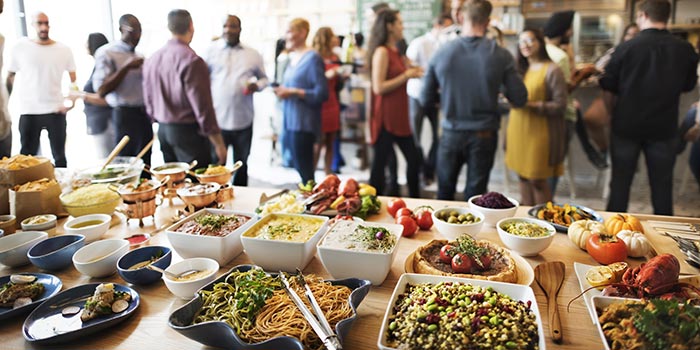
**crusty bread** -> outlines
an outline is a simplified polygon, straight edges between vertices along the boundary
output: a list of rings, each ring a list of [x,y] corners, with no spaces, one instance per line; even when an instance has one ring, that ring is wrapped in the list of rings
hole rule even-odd
[[[450,265],[439,260],[439,250],[446,244],[448,244],[448,240],[434,240],[429,243],[417,249],[414,255],[413,266],[415,273],[437,275],[452,276],[512,283],[517,283],[518,278],[516,265],[514,260],[508,251],[488,241],[484,240],[477,241],[477,244],[488,249],[492,258],[491,269],[482,272],[472,271],[473,274],[453,273]]]

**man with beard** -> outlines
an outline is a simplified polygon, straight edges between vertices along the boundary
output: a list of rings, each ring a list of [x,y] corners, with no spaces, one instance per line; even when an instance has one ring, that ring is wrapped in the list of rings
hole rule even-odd
[[[138,19],[130,14],[124,14],[119,20],[119,30],[121,34],[121,39],[111,44],[103,46],[95,53],[95,71],[93,77],[93,87],[101,97],[103,97],[112,108],[112,123],[115,129],[115,145],[125,135],[130,136],[130,142],[120,151],[120,156],[136,156],[153,138],[153,132],[150,118],[145,111],[142,85],[143,77],[141,67],[144,61],[144,57],[134,52],[141,38],[141,25]],[[143,157],[144,162],[150,166],[151,154],[150,148]]]
[[[65,45],[52,40],[49,36],[49,17],[42,12],[32,15],[32,24],[36,31],[38,37],[34,39],[22,39],[15,46],[11,56],[6,84],[11,94],[16,79],[19,92],[15,94],[19,100],[20,117],[19,126],[21,142],[20,154],[31,155],[37,155],[40,144],[40,134],[43,129],[47,129],[54,161],[56,167],[66,167],[67,163],[65,153],[66,129],[66,112],[72,108],[64,105],[64,96],[61,90],[61,82],[64,71],[69,73],[71,83],[75,83],[76,79],[74,59],[71,50]]]
[[[0,157],[9,157],[11,154],[12,138],[11,125],[12,121],[9,112],[7,104],[8,97],[6,91],[0,91]],[[4,51],[5,37],[0,33],[0,70],[2,70],[3,62],[2,56]],[[4,8],[4,1],[0,0],[0,13],[2,13]]]
[[[247,159],[250,152],[253,130],[254,111],[253,102],[253,93],[261,90],[268,84],[261,55],[256,50],[240,43],[241,21],[237,16],[227,15],[223,24],[223,32],[221,38],[212,43],[204,58],[209,67],[213,102],[219,126],[222,130],[222,135],[227,148],[231,146],[233,150],[233,161],[243,161],[243,166],[238,170],[233,180],[233,184],[239,186],[247,186],[248,181],[247,166]]]

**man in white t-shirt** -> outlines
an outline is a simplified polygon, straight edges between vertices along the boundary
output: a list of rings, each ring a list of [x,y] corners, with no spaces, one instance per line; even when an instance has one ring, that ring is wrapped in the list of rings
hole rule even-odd
[[[12,123],[7,104],[8,97],[7,90],[0,88],[0,157],[9,157],[11,154],[12,139],[11,124]],[[1,33],[0,36],[0,70],[2,69],[3,63],[3,57],[5,38]],[[0,0],[0,13],[2,13],[4,8],[4,1]]]
[[[66,129],[66,114],[73,106],[64,106],[64,96],[61,90],[61,81],[65,70],[69,73],[71,84],[76,82],[75,65],[72,53],[68,47],[49,38],[49,20],[46,14],[40,12],[32,16],[32,24],[38,36],[34,39],[24,39],[19,41],[13,50],[8,68],[7,87],[11,94],[16,80],[19,92],[14,95],[19,101],[20,117],[19,126],[21,145],[20,153],[28,155],[37,155],[39,148],[41,130],[47,129],[54,161],[56,167],[66,167],[67,163],[65,153]]]

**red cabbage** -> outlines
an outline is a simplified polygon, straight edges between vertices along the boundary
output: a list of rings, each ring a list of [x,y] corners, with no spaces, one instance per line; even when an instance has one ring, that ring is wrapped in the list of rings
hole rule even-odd
[[[489,192],[473,200],[473,203],[479,206],[492,209],[505,209],[514,207],[515,205],[503,195],[497,192]]]

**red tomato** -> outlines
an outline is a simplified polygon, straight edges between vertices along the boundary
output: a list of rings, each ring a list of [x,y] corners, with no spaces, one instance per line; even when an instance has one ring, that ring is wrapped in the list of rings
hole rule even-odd
[[[588,239],[586,243],[586,251],[598,262],[607,265],[616,262],[623,262],[627,257],[627,248],[625,243],[614,235],[602,234],[593,234]]]
[[[396,211],[395,216],[397,218],[403,216],[408,216],[413,218],[414,216],[414,214],[412,210],[408,208],[404,207],[405,208],[401,208]]]
[[[472,263],[473,267],[479,270],[487,270],[490,268],[492,260],[491,256],[485,254],[480,256],[479,259],[481,263],[481,266],[473,257],[469,257],[472,259]]]
[[[470,273],[472,266],[472,262],[469,256],[461,253],[456,253],[451,262],[452,270],[456,273]]]
[[[408,216],[401,216],[397,218],[396,223],[402,225],[403,227],[402,235],[405,237],[410,237],[414,235],[418,230],[418,226],[414,219]]]
[[[432,214],[429,210],[426,209],[417,211],[415,217],[416,217],[416,221],[418,225],[421,230],[428,230],[432,227],[433,223]]]
[[[395,198],[390,200],[387,204],[387,210],[392,217],[396,217],[396,212],[400,209],[406,207],[406,205],[404,201],[400,198]]]
[[[457,252],[454,248],[454,247],[448,244],[445,244],[440,250],[440,260],[445,263],[450,265],[454,256]]]

